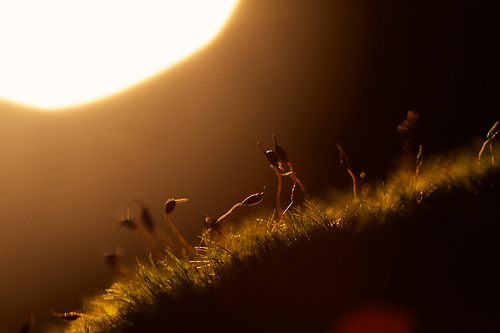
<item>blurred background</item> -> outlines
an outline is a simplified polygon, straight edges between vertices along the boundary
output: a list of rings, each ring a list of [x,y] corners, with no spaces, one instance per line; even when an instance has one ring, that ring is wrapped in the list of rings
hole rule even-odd
[[[498,109],[498,5],[496,1],[365,1],[241,0],[227,23],[215,40],[172,67],[134,87],[98,101],[67,108],[67,112],[46,113],[0,100],[0,221],[3,227],[0,236],[0,332],[17,332],[25,321],[25,310],[35,312],[38,333],[48,324],[57,322],[49,313],[50,307],[63,313],[81,308],[83,299],[108,287],[114,274],[103,262],[102,246],[119,246],[125,249],[124,261],[133,264],[136,256],[145,260],[148,256],[132,232],[119,227],[118,211],[129,206],[136,217],[140,210],[133,200],[138,199],[149,207],[156,224],[167,232],[163,212],[165,199],[186,197],[190,201],[177,207],[171,219],[190,244],[196,244],[202,229],[204,214],[219,217],[235,203],[267,186],[268,195],[260,206],[238,209],[227,221],[250,215],[266,218],[274,206],[275,176],[257,145],[272,148],[274,133],[288,153],[300,178],[313,196],[324,197],[334,188],[349,191],[349,180],[338,160],[337,142],[343,147],[355,172],[365,171],[371,180],[385,178],[391,161],[400,151],[402,142],[396,129],[411,108],[420,113],[416,142],[423,145],[426,153],[437,152],[468,144],[473,137],[483,137],[500,116]]]

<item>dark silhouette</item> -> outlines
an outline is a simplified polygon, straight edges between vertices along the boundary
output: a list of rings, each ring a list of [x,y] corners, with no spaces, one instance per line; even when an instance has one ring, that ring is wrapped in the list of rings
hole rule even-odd
[[[320,332],[347,333],[357,331],[370,332],[377,327],[388,333],[433,332],[498,332],[500,325],[496,304],[499,294],[498,284],[500,273],[497,268],[500,254],[500,222],[500,184],[497,175],[492,172],[486,176],[474,177],[468,182],[456,182],[438,189],[413,204],[403,197],[399,208],[380,220],[375,216],[367,220],[363,228],[340,228],[333,225],[307,236],[300,237],[290,245],[286,239],[262,244],[257,253],[248,258],[232,257],[231,269],[220,271],[218,282],[203,289],[192,288],[188,285],[181,287],[182,297],[177,294],[164,294],[155,305],[154,310],[140,309],[123,318],[128,324],[111,332],[299,332]]]
[[[33,327],[35,323],[35,318],[33,312],[29,311],[27,311],[26,318],[27,316],[27,320],[26,322],[22,327],[20,331],[20,333],[29,333]]]

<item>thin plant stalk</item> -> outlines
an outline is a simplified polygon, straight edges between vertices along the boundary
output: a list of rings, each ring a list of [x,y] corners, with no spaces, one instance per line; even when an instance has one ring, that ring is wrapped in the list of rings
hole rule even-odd
[[[283,214],[287,214],[285,213],[289,210],[293,203],[294,192],[296,185],[297,182],[294,181],[291,191],[290,202],[289,204],[283,212]]]
[[[156,228],[153,235],[156,240],[163,246],[170,249],[173,253],[176,253],[181,251],[181,247],[177,241],[171,236],[162,230],[158,228]]]
[[[228,211],[218,218],[215,222],[215,224],[219,223],[219,222],[230,214],[238,207],[241,207],[242,205],[242,203],[240,202],[232,206]]]
[[[490,151],[491,157],[491,162],[494,169],[494,159],[493,148],[492,146],[493,142],[500,131],[500,130],[494,133],[494,131],[500,122],[498,120],[492,127],[487,134],[487,139],[483,144],[479,152],[478,157],[478,166],[482,165],[481,164],[481,161],[482,155],[487,145],[489,144]]]
[[[187,202],[188,200],[187,198],[184,198],[180,199],[168,199],[165,204],[165,219],[167,224],[172,231],[175,236],[185,249],[191,253],[192,254],[196,254],[196,250],[190,245],[189,245],[171,221],[169,217],[173,212],[175,208],[178,203]]]
[[[215,225],[219,223],[233,211],[237,208],[243,206],[251,206],[256,205],[262,201],[265,191],[265,186],[263,192],[253,194],[247,197],[242,201],[235,204],[225,213],[218,218],[203,234],[201,237],[201,240],[198,246],[199,249],[205,240],[206,236],[212,230],[214,226]]]
[[[491,163],[494,169],[495,164],[493,150],[492,144],[493,146],[493,140],[486,140],[483,144],[479,152],[478,157],[478,163],[479,167],[481,165],[481,161],[482,155],[487,145],[489,145],[489,148],[491,156]]]
[[[290,160],[289,159],[288,155],[281,145],[278,143],[276,135],[272,135],[274,141],[275,147],[275,153],[282,162],[287,164],[289,168],[289,172],[286,175],[291,177],[295,186],[295,183],[299,184],[299,186],[304,194],[306,200],[309,200],[309,196],[304,186],[293,170],[293,167]]]
[[[283,213],[281,209],[281,198],[282,180],[281,178],[283,169],[278,154],[271,150],[265,150],[258,141],[258,145],[265,155],[271,166],[275,172],[278,178],[278,184],[276,197],[277,209],[278,215],[281,221],[283,218]]]
[[[228,235],[221,224],[219,224],[221,218],[220,218],[216,220],[210,217],[206,214],[205,213],[205,217],[204,224],[206,228],[212,230],[216,230],[222,237],[226,238]],[[236,207],[232,208],[233,209]]]
[[[366,173],[363,171],[362,170],[359,177],[361,184],[360,183],[361,194],[364,199],[367,199],[368,197],[368,191],[369,189],[366,183]]]
[[[414,190],[416,193],[417,189],[417,185],[420,169],[422,162],[422,156],[423,146],[421,145],[420,144],[419,149],[416,159],[416,163],[415,178]]]
[[[135,232],[141,243],[146,251],[147,252],[151,253],[156,259],[161,260],[163,257],[159,248],[159,246],[156,242],[154,237],[150,234],[143,228],[138,228]]]
[[[148,208],[144,205],[137,199],[135,199],[136,204],[141,208],[141,220],[143,227],[155,240],[161,244],[161,246],[166,247],[175,252],[180,252],[180,246],[171,236],[167,234],[162,230],[156,227],[150,214]],[[184,199],[177,199],[177,202],[184,202]]]
[[[188,244],[171,221],[169,217],[169,214],[166,214],[165,217],[167,225],[168,225],[176,237],[179,241],[190,253],[195,254],[196,254],[196,250],[190,245]]]
[[[494,171],[495,169],[495,163],[493,151],[493,140],[491,140],[489,144],[491,157],[491,161],[493,169]]]
[[[306,199],[306,200],[310,200],[309,195],[300,179],[296,176],[292,166],[291,162],[286,163],[288,164],[290,171],[290,177],[293,179],[294,183],[297,183],[301,189],[302,193],[303,192]]]
[[[146,252],[150,253],[154,255],[156,259],[161,260],[162,258],[161,252],[158,247],[154,238],[144,227],[139,226],[135,224],[131,216],[129,207],[126,212],[122,210],[117,212],[119,217],[120,222],[120,226],[121,226],[135,233]]]
[[[490,141],[488,140],[486,140],[483,144],[479,152],[478,157],[478,163],[479,167],[481,165],[481,161],[482,155],[486,147]]]
[[[337,142],[336,145],[340,153],[340,161],[341,163],[344,167],[351,177],[353,184],[353,194],[354,200],[357,200],[356,187],[356,179],[353,173],[350,168],[349,162],[347,156],[343,150]]]
[[[283,218],[283,213],[281,209],[281,199],[282,181],[282,177],[281,172],[277,169],[275,167],[275,171],[278,178],[277,192],[276,197],[276,205],[279,218],[281,221]]]
[[[347,171],[350,175],[352,179],[353,185],[353,196],[355,200],[357,199],[356,186],[356,180],[354,175],[350,169],[347,169]]]

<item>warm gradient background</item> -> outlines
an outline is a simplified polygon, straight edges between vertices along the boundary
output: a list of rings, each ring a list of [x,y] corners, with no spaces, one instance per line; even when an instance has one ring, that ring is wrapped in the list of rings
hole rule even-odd
[[[349,156],[353,169],[358,173],[364,170],[372,179],[384,176],[391,159],[398,154],[401,145],[395,128],[411,108],[417,109],[421,115],[417,140],[428,151],[439,151],[468,143],[473,136],[483,136],[500,115],[498,111],[498,7],[495,1],[338,1],[242,0],[224,29],[213,42],[172,68],[137,86],[102,100],[70,108],[68,112],[46,113],[0,101],[0,269],[0,332],[16,332],[23,325],[25,309],[35,311],[39,331],[46,322],[53,322],[48,310],[71,311],[81,307],[83,297],[108,287],[113,274],[104,264],[101,249],[104,244],[118,245],[126,249],[125,260],[132,263],[135,255],[145,258],[145,254],[134,235],[118,226],[116,208],[129,206],[138,211],[132,200],[137,197],[149,206],[159,225],[163,228],[163,203],[169,197],[188,197],[190,202],[178,206],[171,219],[191,243],[195,244],[202,225],[203,213],[219,216],[236,202],[266,186],[272,194],[276,178],[256,144],[260,140],[266,149],[272,147],[271,134],[276,134],[289,154],[301,178],[312,194],[322,197],[333,187],[348,190],[348,178],[339,163],[335,142],[339,142]],[[270,194],[261,207],[240,209],[240,214],[257,214],[274,203]]]

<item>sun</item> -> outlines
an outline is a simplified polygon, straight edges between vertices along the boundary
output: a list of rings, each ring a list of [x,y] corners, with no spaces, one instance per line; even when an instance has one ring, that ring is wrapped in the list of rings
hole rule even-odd
[[[139,82],[172,65],[209,42],[223,26],[235,7],[237,0],[97,0],[28,0],[24,1],[1,1],[0,8],[0,98],[42,109],[51,110],[94,100],[128,87]]]

